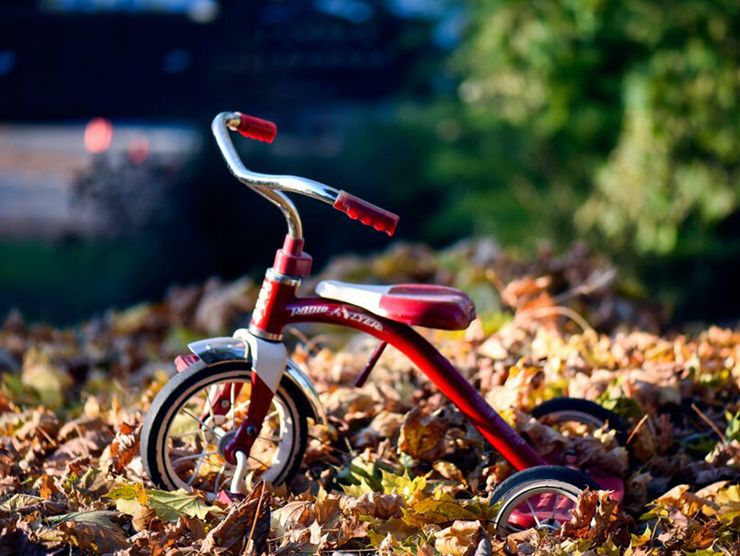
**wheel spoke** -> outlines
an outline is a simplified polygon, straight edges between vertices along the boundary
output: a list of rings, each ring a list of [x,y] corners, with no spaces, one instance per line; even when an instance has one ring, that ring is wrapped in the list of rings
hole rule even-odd
[[[248,408],[251,400],[246,400],[246,401],[236,405],[232,404],[230,411],[232,415],[232,430],[236,430],[237,426],[236,421],[236,413],[237,409]]]
[[[248,457],[253,460],[259,463],[263,468],[264,469],[268,469],[270,466],[254,456],[251,455],[251,453]]]
[[[204,432],[203,429],[199,429],[192,431],[188,432],[178,435],[178,438],[184,438],[186,437],[198,435]]]
[[[197,417],[187,409],[183,408],[181,411],[186,415],[192,418],[198,422],[202,427],[197,431],[195,431],[181,435],[181,437],[185,436],[199,432],[202,433],[204,442],[208,443],[208,442],[205,436],[206,431],[210,432],[220,440],[223,436],[218,434],[214,428],[207,427],[202,423],[200,418]]]
[[[171,425],[177,418],[177,425],[168,430],[165,437],[167,462],[176,485],[184,489],[205,488],[209,499],[215,498],[220,490],[228,488],[233,479],[235,469],[223,461],[221,447],[238,429],[251,406],[249,380],[230,374],[208,382],[203,386],[190,390],[187,397],[177,404],[175,418],[168,421]],[[257,438],[260,443],[253,451],[254,455],[244,453],[244,463],[248,462],[249,472],[258,477],[265,473],[265,480],[275,480],[283,471],[283,467],[294,460],[287,458],[289,451],[288,443],[295,440],[293,418],[281,399],[275,399],[268,410],[263,427],[258,433]],[[193,420],[198,427],[193,427]]]
[[[204,460],[200,459],[196,465],[189,480],[186,483],[187,486],[190,487],[199,474],[200,468]]]
[[[192,418],[202,426],[202,423],[200,418],[195,416],[193,413],[183,407],[181,411],[186,415]]]
[[[213,455],[216,455],[220,452],[216,451],[211,452],[202,452],[196,455],[184,456],[179,457],[172,461],[173,465],[178,463],[184,461],[199,459]]]
[[[213,409],[212,402],[210,397],[211,389],[214,387],[212,386],[208,388],[204,390],[204,391],[208,405],[208,411],[211,418],[215,425],[216,420],[215,415]]]
[[[263,436],[261,435],[256,438],[258,438],[266,441],[275,442],[280,442],[282,439],[282,437],[278,436],[277,437],[273,436]]]
[[[554,496],[553,499],[553,504],[550,519],[551,522],[555,521],[555,514],[557,509],[558,497]]]
[[[224,468],[225,467],[221,467],[214,482],[214,488],[213,493],[215,497],[218,493],[219,482],[223,474]]]
[[[535,510],[532,506],[530,502],[530,501],[529,497],[526,501],[526,503],[529,508],[530,512],[534,519],[536,524],[537,528],[540,528],[541,526],[539,519]]]

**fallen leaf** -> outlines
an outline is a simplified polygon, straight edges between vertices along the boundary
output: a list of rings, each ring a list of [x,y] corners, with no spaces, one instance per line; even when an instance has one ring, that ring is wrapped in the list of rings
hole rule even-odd
[[[450,426],[446,419],[435,414],[424,415],[422,409],[416,406],[407,414],[402,426],[398,444],[400,450],[418,460],[432,462],[445,452],[445,433]]]
[[[466,556],[474,554],[481,536],[481,524],[477,521],[455,521],[451,526],[434,533],[435,540],[434,545],[435,549],[442,555],[459,556]]]
[[[111,519],[118,517],[115,512],[103,511],[95,511],[91,512],[77,512],[55,517],[48,521],[64,532],[83,550],[91,549],[97,552],[104,553],[114,552],[128,546],[127,537],[121,527]]]
[[[256,552],[265,543],[270,526],[270,495],[262,482],[252,492],[248,497],[232,505],[226,517],[208,533],[201,547],[201,551],[205,553],[213,553],[217,548],[224,554],[236,555],[241,553],[248,541],[251,540]]]

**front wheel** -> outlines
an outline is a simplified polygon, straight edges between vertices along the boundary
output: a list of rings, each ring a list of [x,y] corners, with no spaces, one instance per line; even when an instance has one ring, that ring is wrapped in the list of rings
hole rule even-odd
[[[563,524],[569,521],[576,506],[578,496],[587,488],[598,490],[598,485],[582,472],[565,467],[551,465],[533,467],[517,472],[498,485],[491,495],[491,503],[495,509],[494,526],[498,535],[504,537],[509,534],[532,528],[543,530],[551,534],[557,534]]]
[[[199,360],[171,379],[156,396],[147,414],[141,433],[141,454],[145,470],[154,484],[161,488],[207,491],[214,498],[220,490],[229,489],[236,468],[224,459],[224,449],[234,435],[240,423],[245,419],[251,396],[251,369],[243,363],[228,362],[209,366]],[[288,481],[299,469],[306,448],[308,403],[303,394],[287,380],[283,380],[276,392],[262,428],[248,456],[246,480],[260,479],[276,484]],[[221,408],[215,408],[213,403],[219,392],[229,392],[225,399],[221,398]]]

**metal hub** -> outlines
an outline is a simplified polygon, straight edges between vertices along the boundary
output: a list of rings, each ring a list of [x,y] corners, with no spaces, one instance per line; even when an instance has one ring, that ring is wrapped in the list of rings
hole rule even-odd
[[[235,435],[237,431],[230,431],[225,434],[219,439],[217,449],[220,454],[225,457],[225,449],[227,445],[231,442]],[[227,462],[228,464],[228,459]]]
[[[555,519],[546,519],[541,521],[539,527],[535,527],[538,529],[544,529],[552,531],[558,531],[562,524]]]

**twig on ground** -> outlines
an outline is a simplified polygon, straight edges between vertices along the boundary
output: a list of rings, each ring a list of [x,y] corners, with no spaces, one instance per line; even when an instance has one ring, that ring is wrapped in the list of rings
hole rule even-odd
[[[708,424],[711,429],[716,433],[720,440],[723,445],[727,443],[724,435],[713,421],[697,407],[695,403],[692,403],[691,407],[699,416],[704,422]]]

